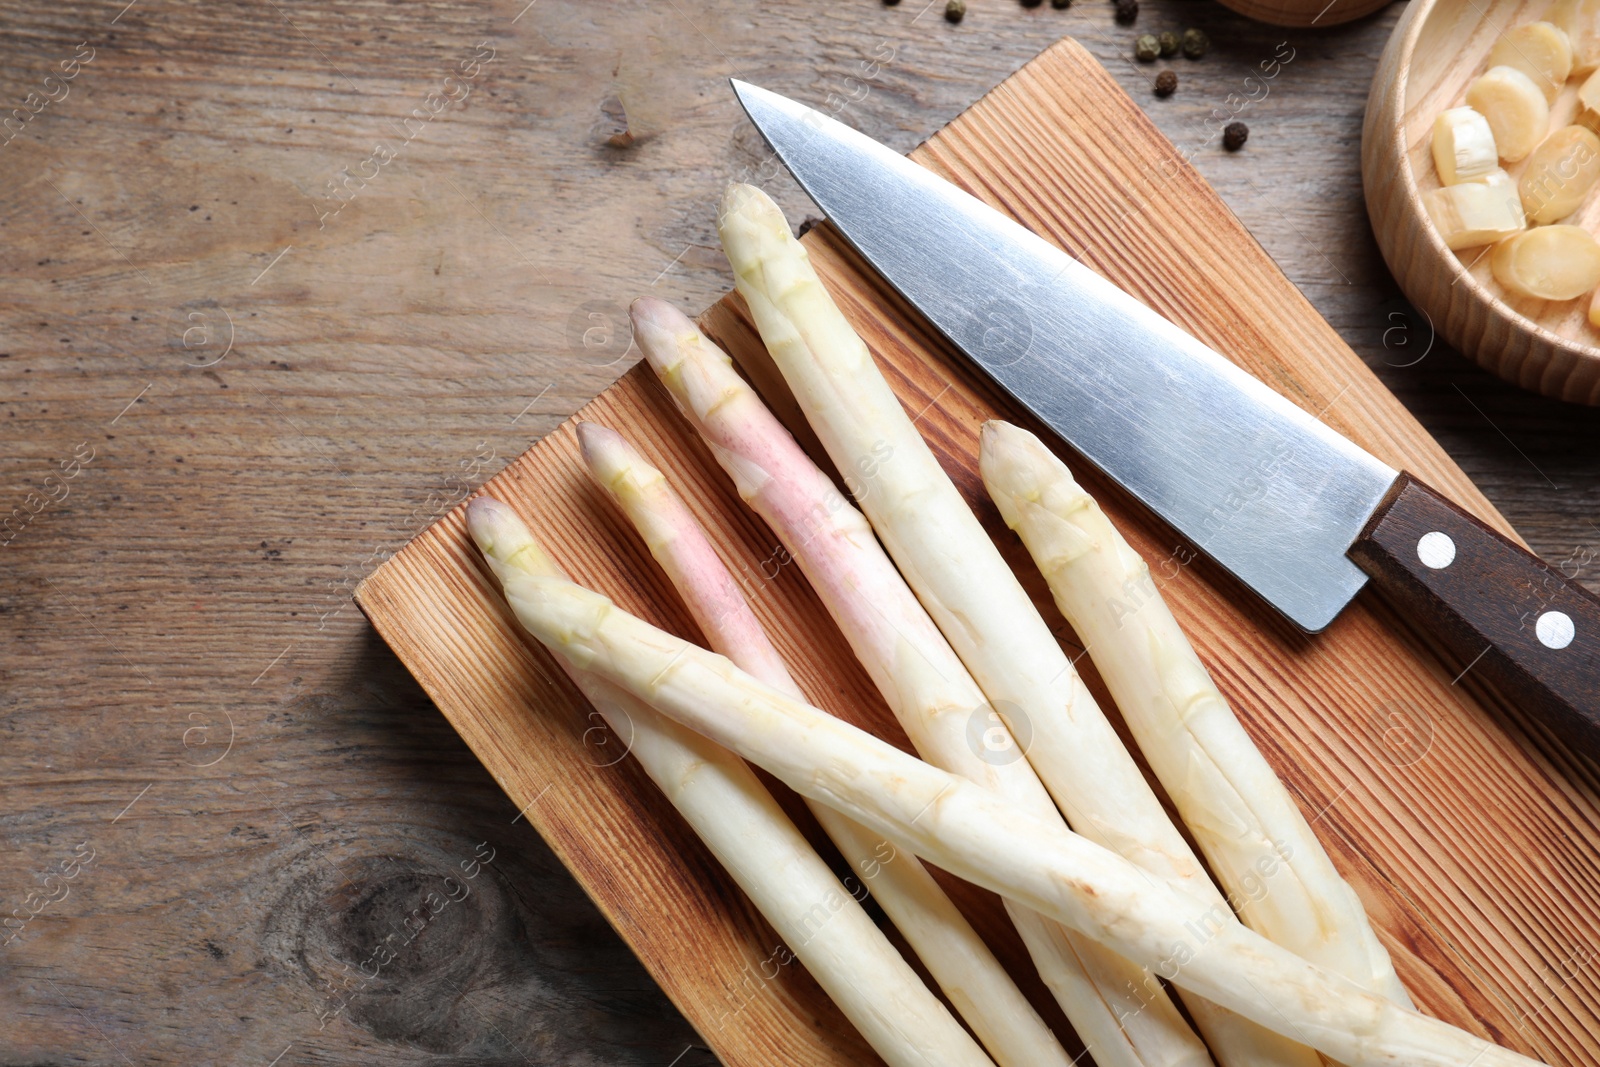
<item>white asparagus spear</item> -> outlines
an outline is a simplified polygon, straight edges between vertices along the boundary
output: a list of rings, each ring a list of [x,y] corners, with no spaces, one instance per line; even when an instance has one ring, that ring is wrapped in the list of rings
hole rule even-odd
[[[632,305],[634,336],[653,369],[749,503],[779,537],[820,597],[923,759],[990,788],[1038,817],[1060,819],[1058,811],[1013,739],[988,707],[984,695],[879,545],[862,514],[848,503],[737,373],[728,358],[689,319],[666,302],[645,297]],[[1164,989],[1143,970],[1093,942],[1009,901],[1007,907],[1041,974],[1100,1066],[1208,1064],[1211,1059]],[[1317,1058],[1306,1049],[1301,1063],[1313,1067]]]
[[[1073,1061],[980,937],[916,857],[817,801],[807,801],[813,813],[956,1008],[1000,1067],[1068,1067]],[[805,699],[732,576],[693,515],[659,470],[648,463],[619,433],[594,423],[581,422],[576,429],[584,461],[592,477],[620,507],[672,582],[710,646],[751,675],[797,699]]]
[[[900,1067],[994,1067],[991,1060],[930,991],[791,822],[748,766],[733,753],[657,713],[636,695],[582,668],[563,648],[551,648],[557,659],[618,736],[631,739],[630,752],[738,883],[781,938],[886,1063]],[[468,506],[468,529],[503,586],[521,581],[549,580],[571,585],[511,509],[490,497],[479,497]],[[737,1015],[752,999],[740,986],[716,1026],[737,1025]]]
[[[1347,1067],[1533,1067],[1534,1061],[1396,1003],[1297,956],[1235,921],[1212,921],[1198,902],[1111,851],[1055,823],[1036,818],[973,782],[940,770],[867,733],[758,681],[715,653],[697,647],[630,615],[599,594],[559,578],[517,575],[504,583],[508,602],[530,633],[581,668],[603,676],[671,717],[755,762],[802,794],[829,805],[949,871],[1055,918],[1205,997],[1314,1048]]]
[[[1159,592],[1146,565],[1062,463],[1034,434],[1007,423],[992,420],[982,428],[980,465],[983,480],[1007,525],[1017,532],[1043,574],[1061,610],[1085,645],[1140,747],[1246,924],[1306,959],[1347,975],[1403,1004],[1410,1002],[1354,891],[1338,873],[1298,806],[1220,694]]]
[[[922,438],[863,344],[817,278],[803,245],[793,238],[777,206],[753,186],[729,186],[719,217],[719,231],[739,288],[772,355],[814,430],[839,469],[860,473],[864,482],[857,496],[888,553],[1013,734],[1031,738],[1027,757],[1074,829],[1184,889],[1209,908],[1230,915],[1222,896],[1172,821],[1016,578]],[[1229,1065],[1260,1061],[1266,1051],[1261,1043],[1190,997],[1188,1003],[1218,1059]],[[1280,1044],[1275,1055],[1305,1060]]]

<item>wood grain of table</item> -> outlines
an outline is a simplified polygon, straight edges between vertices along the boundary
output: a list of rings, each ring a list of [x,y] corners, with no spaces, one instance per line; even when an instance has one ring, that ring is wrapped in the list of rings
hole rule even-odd
[[[29,918],[0,951],[0,1064],[153,1063],[703,1064],[696,1038],[351,604],[349,592],[376,564],[631,365],[622,309],[644,291],[699,311],[729,287],[711,210],[723,182],[764,172],[761,145],[724,85],[733,74],[810,102],[839,103],[848,122],[907,150],[1052,41],[1071,33],[1091,49],[1195,163],[1288,274],[1541,553],[1600,589],[1600,415],[1514,391],[1443,348],[1393,289],[1365,222],[1358,172],[1359,128],[1370,76],[1399,8],[1328,31],[1272,30],[1196,0],[1145,0],[1137,30],[1201,25],[1214,42],[1203,61],[1177,63],[1179,93],[1158,101],[1108,3],[1080,0],[1068,10],[977,0],[957,28],[919,0],[612,2],[398,4],[0,3],[0,98],[31,116],[0,154],[0,516],[21,507],[0,548],[0,911]],[[1252,139],[1236,156],[1207,143],[1206,117],[1262,90],[1244,79],[1287,40],[1295,56],[1241,113]],[[804,196],[780,173],[766,183],[795,219],[807,214]],[[1595,946],[1574,945],[1569,974],[1549,975],[1552,993],[1594,965]],[[436,891],[452,902],[424,923],[417,908]],[[78,55],[70,82],[43,80]]]

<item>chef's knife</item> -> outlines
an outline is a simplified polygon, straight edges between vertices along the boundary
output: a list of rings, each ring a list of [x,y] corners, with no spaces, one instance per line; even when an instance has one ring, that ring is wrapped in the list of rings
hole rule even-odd
[[[960,350],[1079,452],[1303,630],[1321,632],[1370,580],[1417,627],[1441,640],[1455,658],[1576,745],[1600,756],[1600,599],[1410,476],[1386,465],[1055,246],[924,168],[828,116],[737,79],[732,85],[751,120],[833,225],[877,271]]]

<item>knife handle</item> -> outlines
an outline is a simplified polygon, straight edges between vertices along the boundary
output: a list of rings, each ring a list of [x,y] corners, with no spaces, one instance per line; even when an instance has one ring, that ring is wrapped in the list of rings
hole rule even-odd
[[[1555,568],[1507,539],[1412,477],[1403,473],[1347,554],[1370,576],[1375,587],[1425,636],[1438,640],[1456,660],[1454,670],[1478,675],[1525,712],[1538,718],[1565,743],[1600,760],[1600,600]]]

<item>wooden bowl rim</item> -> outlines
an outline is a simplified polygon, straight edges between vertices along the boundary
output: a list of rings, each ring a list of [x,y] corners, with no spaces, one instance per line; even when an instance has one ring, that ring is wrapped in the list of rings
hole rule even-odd
[[[1219,0],[1223,7],[1249,18],[1272,26],[1294,29],[1323,28],[1345,24],[1371,15],[1386,7],[1395,0],[1358,0],[1348,7],[1331,4],[1326,0]],[[1335,6],[1339,6],[1340,13],[1334,18],[1323,17]]]
[[[1580,359],[1600,362],[1600,346],[1593,342],[1580,342],[1557,333],[1530,319],[1503,301],[1495,292],[1473,275],[1457,254],[1445,245],[1423,206],[1406,139],[1406,95],[1414,47],[1424,25],[1445,0],[1413,0],[1413,5],[1403,16],[1395,83],[1385,90],[1396,101],[1395,120],[1388,135],[1394,140],[1400,162],[1400,175],[1408,207],[1420,216],[1428,243],[1445,264],[1454,265],[1459,275],[1456,284],[1464,284],[1468,293],[1488,306],[1490,312],[1510,320],[1512,326]]]

